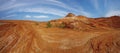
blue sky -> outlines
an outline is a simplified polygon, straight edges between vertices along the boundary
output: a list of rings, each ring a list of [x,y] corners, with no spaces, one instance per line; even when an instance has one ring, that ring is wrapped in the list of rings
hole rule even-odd
[[[99,17],[107,17],[115,15],[120,15],[120,0],[0,0],[0,20],[30,20],[43,21],[47,21],[53,19],[58,19],[63,17],[69,13],[73,13],[77,15],[83,15],[85,16],[94,18]]]

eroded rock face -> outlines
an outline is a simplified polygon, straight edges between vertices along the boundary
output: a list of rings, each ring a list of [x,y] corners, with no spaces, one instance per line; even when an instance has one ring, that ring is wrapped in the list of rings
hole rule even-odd
[[[112,27],[116,28],[120,28],[120,23],[119,25],[120,21],[120,16],[114,16],[110,17],[110,18],[112,22]]]
[[[110,17],[106,17],[93,19],[90,19],[90,22],[94,23],[98,26],[101,26],[113,28],[120,28],[120,23],[119,25],[120,21],[120,16],[114,16]],[[92,21],[91,22],[91,20],[92,20]]]
[[[119,46],[120,40],[120,35],[118,34],[116,34],[112,33],[114,34],[109,35],[111,34],[106,34],[96,37],[92,39],[91,38],[90,45],[91,43],[91,48],[93,51],[93,53],[119,53],[120,51],[120,44]]]
[[[120,16],[104,17],[105,18],[88,18],[84,16],[75,16],[73,17],[65,17],[62,19],[56,20],[53,22],[51,22],[55,25],[61,25],[59,24],[64,23],[66,26],[66,28],[76,29],[75,28],[82,30],[96,29],[103,29],[116,28],[120,28]]]

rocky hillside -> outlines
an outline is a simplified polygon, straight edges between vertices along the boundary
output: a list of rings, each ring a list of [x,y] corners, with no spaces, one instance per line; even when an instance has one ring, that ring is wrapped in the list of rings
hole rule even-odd
[[[120,17],[118,16],[114,16],[106,18],[88,18],[85,16],[74,16],[69,15],[71,16],[66,16],[63,18],[57,20],[53,20],[48,22],[38,22],[32,21],[14,20],[0,20],[0,53],[120,53]]]
[[[103,29],[116,28],[120,28],[120,16],[104,17],[98,18],[89,18],[85,16],[80,16],[82,15],[78,16],[73,15],[75,14],[69,13],[68,15],[61,19],[55,20],[50,21],[53,26],[57,26],[61,24],[64,24],[65,26],[65,28],[77,29],[82,30],[88,30],[97,29],[95,30],[99,29]]]

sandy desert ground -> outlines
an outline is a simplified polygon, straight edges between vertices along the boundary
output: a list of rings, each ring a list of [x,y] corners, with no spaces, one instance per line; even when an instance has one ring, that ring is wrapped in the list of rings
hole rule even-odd
[[[119,16],[115,16],[108,18],[95,18],[97,19],[91,18],[87,18],[83,16],[76,16],[78,17],[72,15],[68,15],[67,17],[61,19],[55,20],[50,21],[51,25],[53,25],[53,26],[48,28],[47,26],[47,22],[38,22],[34,21],[20,20],[0,20],[0,53],[120,53],[120,18]],[[56,24],[61,25],[59,24],[64,23],[64,27],[57,27]]]

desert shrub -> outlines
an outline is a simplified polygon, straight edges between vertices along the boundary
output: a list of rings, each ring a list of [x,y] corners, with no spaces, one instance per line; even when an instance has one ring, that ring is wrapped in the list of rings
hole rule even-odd
[[[35,25],[39,25],[40,24],[36,22]]]
[[[66,25],[63,23],[62,22],[59,26],[59,28],[65,28]]]
[[[47,28],[53,27],[52,26],[52,25],[49,21],[47,24]]]

